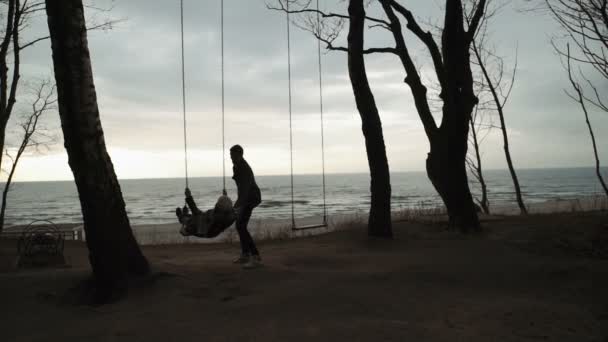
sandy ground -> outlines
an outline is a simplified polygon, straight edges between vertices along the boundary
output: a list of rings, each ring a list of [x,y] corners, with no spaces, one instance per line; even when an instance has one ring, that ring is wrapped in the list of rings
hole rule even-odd
[[[239,252],[236,244],[147,246],[143,249],[157,272],[163,272],[154,285],[132,290],[126,300],[101,307],[77,306],[66,300],[65,291],[89,274],[84,244],[76,242],[65,245],[71,268],[15,271],[9,268],[15,257],[15,242],[7,240],[0,242],[0,341],[397,341],[608,341],[608,217],[606,213],[497,218],[484,222],[487,231],[481,236],[471,237],[444,231],[441,225],[406,222],[395,223],[396,238],[392,241],[369,240],[361,228],[313,237],[260,243],[265,266],[255,270],[243,270],[229,261]]]

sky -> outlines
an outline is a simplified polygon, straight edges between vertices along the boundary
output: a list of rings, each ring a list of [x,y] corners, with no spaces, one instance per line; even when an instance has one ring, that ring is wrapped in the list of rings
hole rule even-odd
[[[119,179],[184,177],[179,0],[115,0],[110,14],[96,14],[90,9],[86,10],[91,22],[109,16],[120,21],[112,30],[89,32],[89,42],[99,106],[107,145]],[[517,168],[584,167],[594,163],[588,132],[580,108],[563,93],[568,88],[567,77],[550,44],[551,37],[559,34],[552,19],[541,14],[522,12],[523,2],[513,1],[492,21],[490,29],[492,44],[510,65],[519,51],[516,83],[505,113],[511,141],[512,155]],[[268,10],[265,5],[275,0],[225,0],[225,147],[239,143],[245,148],[245,157],[258,175],[288,174],[290,169],[286,19],[284,13]],[[223,157],[230,172],[228,152],[222,150],[221,117],[220,0],[207,1],[185,0],[185,45],[188,155],[190,176],[220,176]],[[390,168],[394,172],[423,170],[429,146],[408,88],[403,82],[405,74],[396,57],[391,55],[368,55],[366,61],[368,74],[382,120]],[[367,172],[368,168],[361,125],[348,77],[346,53],[322,51],[326,171],[330,173]],[[316,40],[309,34],[292,25],[293,168],[298,175],[321,172],[321,131]],[[19,181],[64,180],[73,179],[67,162],[57,113],[48,113],[44,125],[58,138],[49,149],[29,153],[21,160],[15,179]],[[44,41],[24,51],[22,59],[22,78],[26,84],[53,77],[50,44]],[[497,129],[482,144],[483,163],[486,169],[506,169],[501,137]],[[423,24],[441,22],[441,0],[402,0]],[[608,155],[608,123],[608,114],[590,111],[601,158]],[[423,76],[432,74],[429,56],[411,34],[406,39]],[[389,33],[375,29],[366,36],[366,47],[391,45]],[[47,33],[45,17],[34,20],[25,37],[33,37]],[[322,9],[346,13],[346,1],[321,0]],[[26,112],[28,98],[24,96],[17,110]],[[19,115],[15,115],[8,128],[14,134]],[[370,15],[382,16],[376,5],[369,9]],[[603,92],[608,86],[605,80],[598,85]],[[97,6],[107,6],[108,1],[96,1]],[[17,140],[12,134],[9,143]]]

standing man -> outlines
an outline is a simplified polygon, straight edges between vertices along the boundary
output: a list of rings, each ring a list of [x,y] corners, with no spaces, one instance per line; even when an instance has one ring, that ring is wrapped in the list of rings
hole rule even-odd
[[[243,157],[244,151],[240,145],[235,145],[230,148],[230,156],[233,163],[233,175],[237,188],[238,196],[234,206],[236,214],[236,227],[239,237],[242,250],[241,256],[234,261],[233,263],[242,264],[244,268],[254,268],[261,265],[261,258],[253,240],[247,228],[253,209],[261,203],[261,192],[255,181],[255,177],[251,168],[247,162]]]

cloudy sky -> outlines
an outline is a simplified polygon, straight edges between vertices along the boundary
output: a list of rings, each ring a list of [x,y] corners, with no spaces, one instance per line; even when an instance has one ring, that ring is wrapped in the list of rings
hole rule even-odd
[[[116,0],[110,16],[124,20],[111,31],[90,33],[89,41],[102,120],[108,146],[119,178],[181,177],[184,171],[181,102],[179,0]],[[226,146],[238,143],[244,146],[246,155],[257,174],[285,174],[289,172],[289,131],[287,89],[286,21],[284,14],[266,9],[266,0],[225,0],[226,102]],[[563,94],[568,80],[549,43],[556,30],[555,23],[539,14],[521,13],[522,3],[515,1],[495,19],[490,30],[495,48],[511,64],[517,46],[519,53],[519,66],[515,88],[506,113],[512,144],[513,157],[518,168],[593,166],[593,157],[585,124],[579,108]],[[185,25],[186,69],[190,174],[194,176],[218,176],[222,171],[221,130],[219,1],[185,0]],[[395,56],[373,55],[366,58],[370,80],[382,117],[391,171],[423,171],[428,144],[407,86],[402,83],[404,73]],[[367,165],[359,118],[348,79],[345,53],[323,52],[324,76],[326,167],[329,172],[366,172]],[[311,35],[292,27],[294,145],[294,172],[299,173],[318,173],[321,167],[316,42]],[[59,133],[59,142],[48,151],[27,155],[20,163],[17,180],[43,180],[72,179]],[[23,80],[32,81],[41,77],[53,77],[49,42],[43,42],[26,51],[23,57]],[[483,146],[483,166],[492,169],[506,169],[500,136],[496,133],[488,137]],[[441,0],[403,0],[423,22],[441,22]],[[608,126],[608,115],[591,112],[602,157],[608,156]],[[425,72],[430,69],[428,56],[413,36],[409,36],[419,68]],[[377,31],[368,35],[366,45],[381,46],[391,43],[387,33]],[[345,3],[337,0],[322,0],[322,8],[345,12]],[[28,32],[32,37],[45,32],[46,22],[41,17]],[[47,116],[47,127],[59,127],[57,114]],[[380,15],[377,8],[371,8],[370,13]],[[599,85],[603,91],[608,87],[605,82]]]

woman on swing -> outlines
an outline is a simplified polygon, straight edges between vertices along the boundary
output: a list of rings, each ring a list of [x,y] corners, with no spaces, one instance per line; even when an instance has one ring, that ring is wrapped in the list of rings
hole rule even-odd
[[[222,196],[218,200],[214,208],[203,212],[197,207],[192,196],[190,188],[185,188],[186,205],[182,208],[177,207],[176,212],[179,221],[182,225],[181,234],[185,236],[192,235],[203,238],[213,238],[217,236],[234,223],[236,217],[231,200],[224,191]]]
[[[203,238],[211,238],[216,237],[236,221],[236,227],[241,245],[242,253],[233,263],[242,264],[244,268],[255,268],[262,265],[259,252],[247,228],[252,212],[261,202],[261,194],[250,166],[243,157],[243,148],[239,145],[234,145],[230,150],[230,154],[233,164],[233,178],[236,182],[238,193],[238,198],[234,206],[224,190],[222,195],[218,200],[214,208],[204,212],[198,209],[192,197],[190,190],[186,188],[185,193],[187,206],[176,209],[176,214],[182,226],[180,233],[185,236],[192,235]]]

